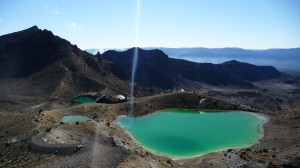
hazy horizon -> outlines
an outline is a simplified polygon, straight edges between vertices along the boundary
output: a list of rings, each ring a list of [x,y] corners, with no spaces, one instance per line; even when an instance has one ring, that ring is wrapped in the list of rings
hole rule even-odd
[[[165,46],[159,47],[155,47],[147,46],[149,47],[145,46],[147,47],[140,47],[138,48],[147,49],[157,49],[162,48],[179,49],[190,49],[197,48],[214,49],[226,49],[226,48],[230,49],[234,49],[251,50],[265,50],[282,49],[299,49],[300,47],[299,45],[299,47],[285,48],[261,48],[263,49],[249,48],[233,47],[204,47],[200,46],[196,47],[163,47]],[[102,50],[107,49],[111,50],[118,49],[116,50],[121,50],[125,49],[124,50],[132,48],[136,48],[133,46],[132,47],[116,48],[93,48],[95,47],[87,48],[80,48],[83,50],[94,49],[98,49]]]

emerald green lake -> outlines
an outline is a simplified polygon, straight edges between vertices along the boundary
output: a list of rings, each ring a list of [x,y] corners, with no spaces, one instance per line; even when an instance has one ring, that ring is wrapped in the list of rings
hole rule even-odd
[[[141,117],[121,117],[117,119],[117,122],[142,146],[152,152],[173,157],[191,157],[217,151],[228,148],[245,147],[253,144],[263,136],[262,126],[266,121],[265,117],[246,112],[238,112],[228,111],[224,112],[214,111],[205,112],[182,110],[165,110]]]
[[[73,103],[91,103],[95,102],[95,99],[93,97],[89,96],[81,96],[77,97],[73,99],[72,100]]]
[[[81,122],[89,120],[90,118],[83,116],[64,116],[61,120],[61,122],[66,123],[68,123]]]

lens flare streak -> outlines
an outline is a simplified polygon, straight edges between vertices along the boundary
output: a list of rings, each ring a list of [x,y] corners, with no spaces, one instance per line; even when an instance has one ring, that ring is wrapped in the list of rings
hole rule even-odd
[[[134,110],[134,87],[135,77],[137,66],[138,58],[139,34],[139,29],[140,11],[140,0],[137,0],[136,13],[136,31],[135,42],[135,46],[133,54],[133,59],[132,68],[131,79],[130,96],[130,106],[128,116],[131,116],[133,114]]]

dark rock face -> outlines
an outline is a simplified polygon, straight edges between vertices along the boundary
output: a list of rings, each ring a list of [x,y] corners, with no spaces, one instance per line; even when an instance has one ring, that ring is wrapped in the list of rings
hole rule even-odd
[[[112,88],[121,86],[128,83],[122,81],[108,85],[106,85],[107,78],[114,75],[114,64],[97,62],[95,57],[81,50],[75,45],[73,45],[66,40],[54,35],[49,30],[42,30],[35,26],[22,31],[0,36],[0,60],[1,64],[0,69],[0,79],[6,79],[1,81],[9,81],[2,85],[9,86],[10,91],[7,91],[10,95],[12,90],[15,94],[26,95],[48,95],[53,94],[60,97],[70,98],[82,92],[96,92],[101,91],[108,87]],[[19,79],[19,82],[15,84],[15,79]]]
[[[222,64],[221,65],[227,69],[229,73],[231,73],[233,76],[237,76],[243,80],[250,81],[257,81],[280,77],[285,76],[275,68],[271,66],[256,66],[251,64],[239,62],[234,60],[233,61],[229,61],[225,62]]]
[[[229,86],[254,87],[250,82],[275,78],[285,76],[273,67],[269,66],[257,66],[236,61],[229,61],[222,64],[198,63],[177,59],[169,58],[166,54],[159,50],[143,50],[138,48],[138,63],[136,73],[136,82],[140,83],[145,86],[166,89],[172,88],[177,84],[179,77],[181,77],[193,81],[201,82],[214,85]],[[131,76],[132,62],[135,48],[133,48],[123,52],[109,51],[97,56],[102,59],[114,62],[117,68],[116,73],[119,77],[125,80],[130,80]]]
[[[60,59],[64,58],[68,53],[68,49],[70,49],[71,44],[67,41],[53,35],[51,31],[38,29],[38,27],[34,26],[30,28],[22,31],[21,31],[2,36],[0,38],[0,61],[2,65],[0,69],[0,74],[1,78],[14,77],[20,78],[21,77],[25,77],[38,71],[42,68],[55,62]]]
[[[155,86],[164,89],[174,85],[174,82],[172,76],[172,69],[170,69],[168,56],[159,50],[153,50],[145,51],[147,50],[138,49],[138,60],[136,74],[136,82],[140,83],[146,86]],[[106,52],[101,55],[101,58],[115,63],[116,67],[116,75],[124,80],[131,80],[131,73],[133,56],[136,48],[132,48],[128,50],[123,52],[112,51],[112,50]]]

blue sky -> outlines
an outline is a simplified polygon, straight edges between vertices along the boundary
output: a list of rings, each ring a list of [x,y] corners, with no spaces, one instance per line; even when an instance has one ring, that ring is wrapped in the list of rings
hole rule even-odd
[[[46,29],[50,30],[55,34],[70,41],[83,49],[90,48],[124,48],[136,46],[145,47],[207,47],[211,48],[234,47],[239,47],[249,49],[284,48],[291,48],[300,47],[300,0],[139,0],[139,5],[137,5],[138,0],[0,0],[0,35],[6,34],[28,28],[35,25],[42,29]]]

